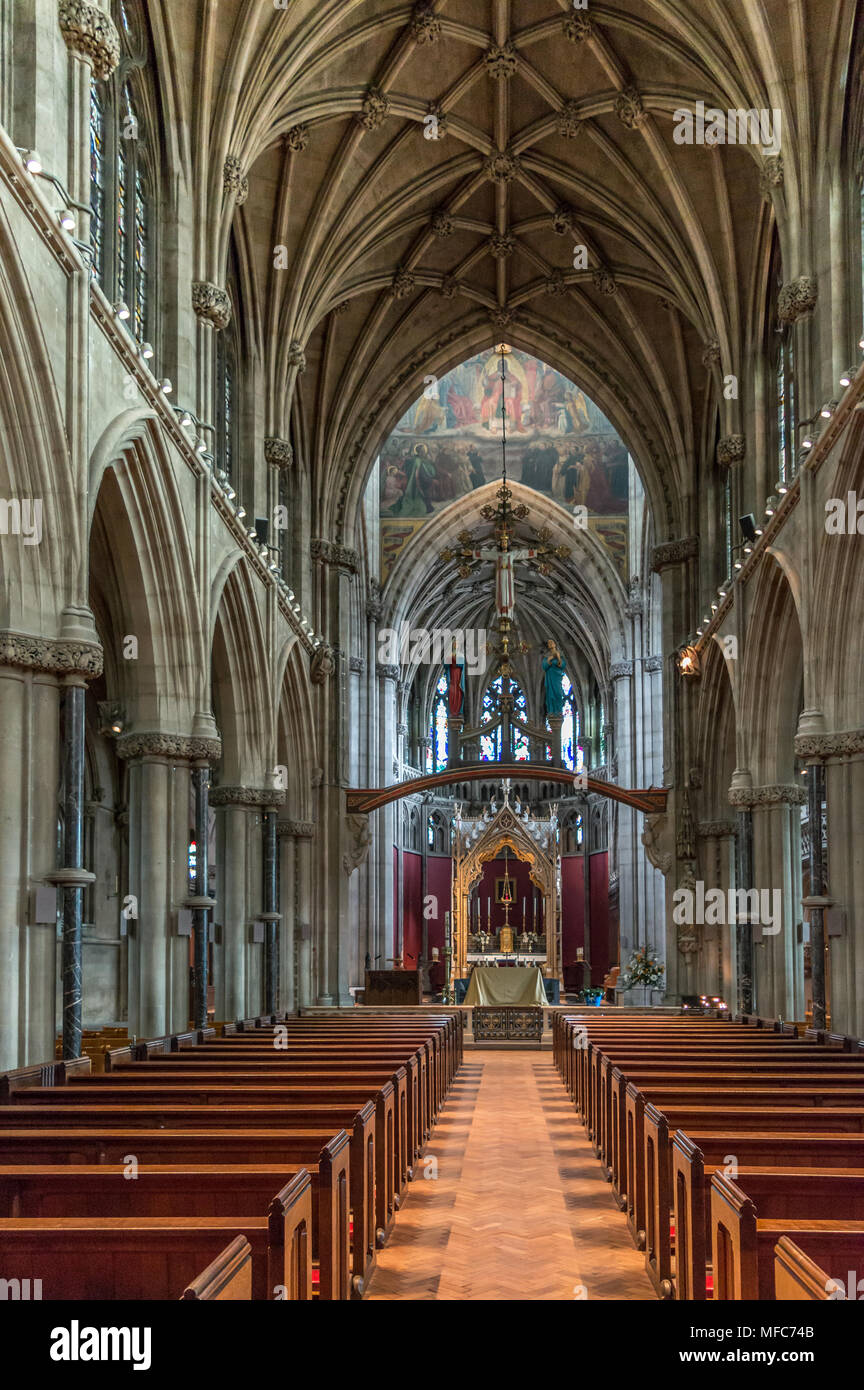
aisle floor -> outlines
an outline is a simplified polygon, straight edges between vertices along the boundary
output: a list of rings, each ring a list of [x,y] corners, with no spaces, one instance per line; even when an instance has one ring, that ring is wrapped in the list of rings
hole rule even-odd
[[[380,1251],[368,1298],[375,1300],[652,1300],[655,1296],[644,1269],[644,1257],[633,1245],[579,1119],[567,1097],[548,1051],[526,1049],[517,1051],[469,1051],[414,1178],[387,1247]]]

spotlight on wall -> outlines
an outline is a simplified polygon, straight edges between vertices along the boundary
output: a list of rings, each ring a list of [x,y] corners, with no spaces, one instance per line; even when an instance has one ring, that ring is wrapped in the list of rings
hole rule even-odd
[[[829,419],[831,418],[839,403],[836,399],[832,399],[832,400],[822,405],[820,412],[820,416],[825,419]]]
[[[246,515],[245,509],[242,504],[237,507],[236,512],[237,517],[242,520]]]
[[[183,410],[180,414],[179,424],[181,428],[187,428],[194,423],[192,414],[187,410]]]
[[[864,335],[858,340],[858,346],[861,351],[864,352]]]
[[[127,304],[122,301],[118,301],[113,304],[113,310],[117,318],[124,322],[130,319],[130,310]]]
[[[202,456],[207,454],[207,444],[203,439],[199,439],[195,447],[195,452]]]
[[[164,378],[159,383],[160,388],[165,395],[170,395],[173,390],[173,384],[170,379]]]
[[[680,675],[687,677],[700,676],[700,663],[698,651],[693,646],[686,646],[679,653],[677,657],[677,668]]]
[[[25,150],[22,154],[22,161],[25,168],[30,173],[35,175],[41,173],[43,169],[43,165],[41,159],[35,150]]]
[[[225,491],[226,495],[230,501],[234,501],[236,497],[236,493],[230,483],[225,483]]]
[[[843,370],[839,378],[839,384],[846,389],[852,382],[856,374],[857,370],[854,366],[848,368]]]
[[[146,342],[141,345],[141,356],[146,361],[152,360],[154,356],[154,347],[148,342]]]
[[[773,516],[779,503],[779,498],[773,494],[767,501],[766,504],[765,512],[767,516]]]
[[[105,737],[117,737],[124,731],[126,720],[125,708],[119,703],[111,701],[98,702],[99,726],[100,733]]]
[[[739,525],[744,539],[751,542],[755,541],[757,532],[756,532],[755,515],[751,513],[739,518]]]
[[[74,215],[70,209],[64,208],[59,211],[58,214],[60,225],[66,231],[71,232],[75,230],[75,219]]]
[[[776,485],[776,492],[778,496],[785,496],[788,492],[788,486],[786,482],[781,479]]]

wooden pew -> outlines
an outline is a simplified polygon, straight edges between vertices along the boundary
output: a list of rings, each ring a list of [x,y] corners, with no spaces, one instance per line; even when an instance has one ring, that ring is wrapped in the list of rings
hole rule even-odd
[[[303,1166],[317,1175],[318,1203],[313,1215],[320,1257],[320,1297],[341,1300],[352,1297],[349,1198],[349,1138],[343,1129],[335,1136],[328,1129],[208,1130],[181,1130],[109,1129],[103,1126],[90,1129],[53,1128],[43,1130],[31,1128],[0,1130],[0,1166],[127,1164],[132,1154],[140,1165],[200,1165],[209,1163],[216,1152],[224,1165],[248,1164],[287,1168]]]
[[[56,1091],[31,1089],[25,1097],[18,1097],[19,1104],[63,1107],[124,1106],[219,1107],[218,1124],[223,1124],[224,1108],[238,1105],[282,1108],[296,1120],[314,1121],[323,1108],[332,1120],[344,1115],[340,1122],[351,1129],[353,1147],[370,1150],[365,1160],[352,1154],[352,1184],[359,1180],[357,1175],[365,1168],[364,1179],[374,1195],[374,1203],[366,1202],[369,1230],[363,1263],[358,1262],[359,1227],[355,1229],[354,1275],[369,1280],[375,1249],[385,1244],[393,1224],[401,1151],[397,1148],[400,1138],[395,1122],[394,1087],[389,1081],[375,1091],[371,1102],[365,1101],[371,1090],[369,1086],[338,1085],[326,1086],[259,1085],[240,1081],[230,1085],[215,1085],[206,1080],[185,1080],[186,1073],[169,1072],[167,1076],[149,1084],[132,1084],[129,1071],[100,1077],[96,1084],[71,1085]],[[370,1139],[364,1104],[375,1105],[374,1136]],[[196,1117],[195,1124],[210,1125],[209,1109],[203,1117]],[[352,1185],[352,1209],[357,1196]]]
[[[178,1298],[177,1292],[198,1275],[203,1258],[210,1262],[222,1253],[226,1241],[242,1235],[250,1247],[252,1295],[253,1300],[281,1299],[289,1288],[294,1287],[294,1234],[291,1187],[298,1183],[296,1178],[273,1197],[268,1215],[257,1218],[229,1216],[119,1217],[22,1217],[0,1219],[0,1262],[18,1278],[40,1278],[43,1301],[74,1301]],[[307,1182],[301,1201],[307,1223],[309,1206]]]
[[[437,1092],[430,1082],[429,1057],[424,1047],[408,1048],[396,1043],[352,1047],[350,1041],[325,1045],[311,1044],[293,1046],[285,1051],[262,1040],[239,1048],[217,1044],[159,1060],[190,1067],[222,1065],[228,1067],[245,1063],[249,1067],[265,1067],[287,1062],[321,1072],[331,1070],[338,1078],[347,1073],[354,1075],[364,1068],[371,1069],[388,1065],[392,1069],[404,1064],[409,1074],[410,1101],[416,1134],[416,1157],[421,1153],[430,1134],[437,1111]],[[116,1070],[113,1052],[106,1057],[106,1071]]]
[[[842,1219],[819,1219],[811,1216],[770,1218],[757,1217],[754,1202],[733,1182],[716,1174],[711,1185],[714,1300],[773,1300],[775,1296],[775,1248],[784,1235],[788,1235],[813,1262],[830,1271],[831,1284],[844,1282],[849,1269],[853,1271],[856,1287],[864,1265],[864,1220]]]
[[[344,1127],[350,1134],[350,1207],[353,1218],[352,1261],[354,1284],[360,1294],[373,1273],[378,1244],[376,1226],[375,1105],[370,1101],[360,1108],[341,1105],[212,1106],[171,1104],[169,1095],[168,1103],[151,1105],[57,1104],[44,1105],[25,1103],[0,1109],[0,1131],[12,1127],[91,1129],[99,1127],[161,1129],[239,1130],[245,1127],[274,1129],[281,1126],[326,1125],[332,1134]]]
[[[203,1272],[190,1282],[182,1294],[181,1301],[249,1301],[252,1297],[252,1250],[244,1236],[237,1236]]]
[[[706,1271],[711,1245],[709,1184],[715,1172],[723,1172],[734,1159],[740,1173],[764,1169],[838,1170],[851,1173],[864,1168],[864,1141],[854,1134],[789,1133],[785,1131],[730,1133],[724,1128],[711,1131],[676,1131],[671,1139],[665,1115],[650,1108],[646,1112],[646,1130],[653,1130],[658,1148],[658,1171],[662,1171],[666,1152],[670,1159],[675,1231],[675,1296],[680,1299],[702,1301],[706,1296]],[[671,1279],[671,1265],[665,1262],[657,1272],[662,1278]],[[660,1292],[671,1297],[672,1287]]]
[[[194,1055],[188,1052],[177,1059],[173,1071],[183,1074],[184,1081],[193,1076],[210,1081],[302,1085],[313,1087],[331,1085],[367,1085],[370,1096],[389,1082],[394,1086],[399,1162],[396,1186],[399,1199],[403,1200],[414,1156],[422,1152],[422,1121],[416,1057],[409,1057],[405,1065],[380,1062],[298,1061],[276,1055],[240,1060],[234,1065],[229,1059],[218,1061],[200,1057],[188,1069],[183,1063]],[[170,1066],[171,1059],[164,1057],[138,1066],[123,1067],[118,1073],[107,1070],[115,1081],[120,1074],[129,1078],[131,1084],[150,1084],[150,1076],[162,1080],[169,1075],[162,1067]]]
[[[103,1217],[124,1218],[223,1217],[256,1218],[266,1214],[275,1221],[281,1208],[285,1221],[285,1263],[289,1277],[283,1297],[295,1302],[312,1298],[312,1259],[318,1257],[315,1213],[317,1204],[317,1176],[302,1167],[251,1165],[226,1166],[212,1165],[139,1166],[135,1178],[130,1177],[127,1165],[65,1165],[28,1165],[0,1167],[0,1239],[4,1220],[15,1218]],[[325,1252],[325,1262],[332,1262],[332,1253]]]
[[[775,1248],[774,1280],[776,1301],[828,1301],[834,1296],[831,1286],[834,1280],[812,1260],[787,1236],[783,1236]]]

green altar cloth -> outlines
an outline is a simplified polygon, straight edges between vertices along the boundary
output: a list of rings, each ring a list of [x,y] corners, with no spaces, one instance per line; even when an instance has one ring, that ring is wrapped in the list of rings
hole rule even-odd
[[[472,973],[465,999],[465,1005],[492,1006],[548,1006],[541,971],[537,966],[499,968],[477,966]]]

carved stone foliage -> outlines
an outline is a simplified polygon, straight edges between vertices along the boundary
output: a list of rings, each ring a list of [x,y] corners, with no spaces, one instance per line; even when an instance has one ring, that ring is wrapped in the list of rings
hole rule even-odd
[[[372,85],[367,90],[360,110],[357,114],[357,119],[360,125],[367,131],[374,131],[381,126],[391,110],[391,103],[389,98],[379,87]]]
[[[100,676],[103,671],[103,648],[97,644],[49,639],[2,630],[0,634],[0,665],[16,667],[62,675],[80,675],[88,679]]]
[[[592,277],[592,281],[595,287],[601,293],[608,296],[614,296],[617,292],[617,284],[611,272],[606,267],[599,267],[593,271]]]
[[[361,814],[349,814],[345,816],[346,846],[342,862],[345,873],[350,876],[365,860],[368,854],[372,839],[368,816]]]
[[[69,51],[78,56],[91,60],[95,77],[104,80],[111,76],[120,59],[120,42],[117,29],[109,14],[95,5],[87,3],[83,0],[60,0],[58,8],[58,20],[63,38]]]
[[[706,821],[698,823],[697,833],[700,838],[728,838],[734,836],[736,832],[734,824],[730,821]]]
[[[297,153],[303,152],[308,145],[309,133],[307,125],[301,123],[290,128],[286,133],[284,138],[287,148],[291,151]]]
[[[653,655],[646,659],[644,666],[645,672],[650,674],[663,671],[664,663],[663,655]]]
[[[800,758],[815,758],[826,759],[859,755],[864,753],[864,730],[850,730],[841,732],[798,735],[795,740],[795,753]]]
[[[316,650],[310,666],[310,678],[314,684],[322,685],[331,677],[335,670],[336,663],[333,649],[327,643]]]
[[[633,674],[633,662],[628,660],[612,663],[610,667],[610,678],[613,680],[626,677],[631,677]]]
[[[383,611],[382,587],[380,581],[374,577],[369,579],[368,588],[368,594],[366,606],[366,615],[368,619],[376,623],[380,621]]]
[[[434,134],[430,134],[428,138],[438,140],[445,138],[448,132],[449,126],[448,118],[441,108],[440,103],[433,101],[427,105],[426,117],[434,117]],[[425,137],[433,123],[424,120],[423,128]]]
[[[489,239],[489,250],[494,259],[505,259],[510,257],[516,248],[516,238],[510,233],[495,233]]]
[[[510,43],[503,46],[494,44],[486,51],[484,58],[487,74],[494,80],[509,79],[515,75],[518,65],[518,58],[515,50]]]
[[[399,664],[394,664],[376,663],[376,674],[379,679],[385,679],[397,682],[401,675]]]
[[[289,441],[275,437],[267,437],[264,442],[265,459],[268,464],[276,467],[281,470],[290,468],[293,464],[294,458],[293,447]]]
[[[562,297],[566,295],[568,291],[568,286],[563,274],[561,271],[555,270],[544,282],[544,290],[545,294],[551,297]]]
[[[452,235],[455,229],[454,223],[452,217],[445,209],[441,208],[434,213],[431,222],[431,230],[434,235],[439,238],[446,238]]]
[[[556,208],[551,217],[552,230],[559,235],[564,235],[572,231],[576,213],[570,204],[562,203]]]
[[[315,833],[315,823],[310,821],[286,820],[277,822],[277,838],[312,839]]]
[[[223,170],[223,186],[228,195],[233,195],[236,206],[241,206],[247,201],[249,192],[249,182],[248,177],[244,172],[240,159],[236,156],[230,155],[226,158]]]
[[[796,784],[775,784],[756,787],[731,787],[728,794],[730,804],[737,807],[761,807],[784,804],[795,805],[804,805],[807,800],[806,789]]]
[[[315,562],[324,565],[331,565],[353,574],[360,569],[360,558],[357,551],[331,541],[316,538],[312,540],[310,548],[311,559]]]
[[[566,18],[563,25],[564,34],[569,41],[575,43],[582,43],[592,38],[595,32],[593,20],[587,13],[577,15],[571,15]]]
[[[743,462],[746,454],[746,437],[740,433],[722,438],[718,442],[716,452],[717,461],[720,467],[726,469],[735,464]]]
[[[815,277],[804,275],[787,283],[781,288],[778,299],[778,318],[782,324],[793,324],[807,314],[812,312],[816,305],[818,297],[818,286]]]
[[[721,356],[721,349],[719,341],[714,337],[704,344],[702,355],[702,362],[705,367],[709,368],[719,363]]]
[[[303,345],[299,340],[292,340],[288,348],[287,360],[289,367],[296,368],[300,374],[305,372],[307,366],[305,352]]]
[[[396,299],[402,299],[408,297],[414,290],[416,286],[416,281],[413,273],[403,267],[399,267],[394,274],[389,293]]]
[[[286,798],[286,791],[269,788],[238,786],[217,786],[210,789],[209,799],[210,805],[215,807],[232,806],[261,807],[273,807],[283,804]]]
[[[505,151],[498,151],[487,158],[484,167],[486,174],[491,180],[501,183],[508,183],[514,180],[521,171],[521,164],[517,156],[506,149]]]
[[[211,323],[216,330],[224,330],[231,321],[232,309],[230,298],[225,290],[209,282],[194,282],[192,286],[192,299],[193,309],[199,321]]]
[[[652,572],[659,573],[667,568],[684,563],[688,560],[697,557],[699,550],[699,544],[698,537],[692,536],[676,540],[668,541],[654,547],[652,555]]]
[[[770,200],[774,190],[783,186],[784,180],[784,171],[782,154],[765,156],[763,161],[760,184],[763,197]]]
[[[490,317],[492,322],[496,328],[503,329],[511,328],[515,320],[515,314],[508,306],[501,306],[491,312]]]
[[[446,299],[453,299],[460,293],[461,287],[461,283],[454,275],[447,275],[442,280],[439,292]]]
[[[574,138],[578,135],[582,122],[579,112],[579,103],[574,100],[566,100],[556,115],[556,127],[558,134],[566,138]]]
[[[116,745],[117,756],[125,759],[148,758],[163,758],[197,762],[217,763],[222,755],[222,740],[158,732],[135,732],[119,736]]]
[[[414,7],[409,25],[411,36],[418,45],[433,44],[440,38],[442,30],[442,23],[429,0],[418,0]]]
[[[635,86],[630,85],[617,95],[615,102],[615,112],[624,125],[629,129],[635,129],[647,118],[641,95]]]

